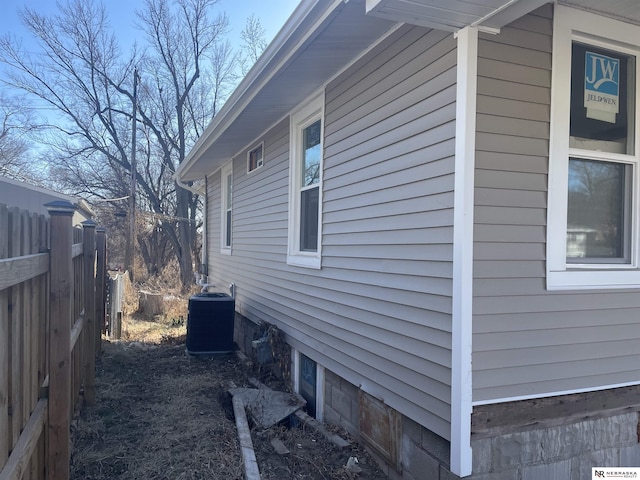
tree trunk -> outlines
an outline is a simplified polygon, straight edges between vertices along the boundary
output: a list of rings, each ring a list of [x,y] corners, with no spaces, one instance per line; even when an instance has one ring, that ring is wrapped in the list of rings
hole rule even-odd
[[[189,206],[192,193],[176,185],[177,192],[177,206],[178,228],[179,250],[178,257],[183,290],[187,290],[194,281],[193,269],[192,248],[191,227],[190,223]]]

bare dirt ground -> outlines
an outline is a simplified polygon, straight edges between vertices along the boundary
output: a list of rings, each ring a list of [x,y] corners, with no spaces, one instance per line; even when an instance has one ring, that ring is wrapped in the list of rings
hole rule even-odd
[[[259,374],[239,361],[235,355],[213,358],[190,357],[186,355],[184,341],[186,329],[177,318],[156,319],[153,323],[139,319],[123,325],[123,342],[103,341],[103,353],[97,363],[97,400],[95,406],[83,408],[72,424],[72,455],[71,478],[75,480],[144,479],[190,480],[205,479],[244,479],[244,474],[231,402],[226,390],[229,381],[240,387],[249,387],[248,378]],[[362,479],[381,480],[386,478],[364,450],[352,441],[352,446],[342,451],[310,428],[302,425],[291,427],[279,424],[262,431],[252,427],[252,437],[262,479]],[[362,471],[356,474],[345,469],[349,457],[357,457]],[[287,454],[277,454],[271,442],[276,437],[290,450]],[[269,385],[270,379],[264,376],[259,379]],[[349,439],[345,432],[335,430],[345,438]]]

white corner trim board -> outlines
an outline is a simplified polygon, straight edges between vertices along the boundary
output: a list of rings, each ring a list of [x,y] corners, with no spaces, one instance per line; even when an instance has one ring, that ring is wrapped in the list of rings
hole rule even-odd
[[[452,323],[451,442],[451,472],[464,478],[472,473],[471,425],[472,401],[472,340],[473,226],[476,112],[478,37],[478,28],[467,27],[457,32],[457,77],[456,110],[454,209],[453,298]]]

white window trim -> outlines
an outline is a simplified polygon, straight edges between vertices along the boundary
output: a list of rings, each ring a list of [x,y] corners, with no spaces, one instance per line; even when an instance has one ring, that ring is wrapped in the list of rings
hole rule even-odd
[[[220,244],[220,253],[226,255],[232,255],[232,246],[226,246],[226,232],[227,228],[232,228],[232,225],[227,226],[226,221],[226,206],[227,188],[226,179],[228,175],[232,175],[232,183],[233,181],[233,163],[229,162],[221,168],[221,190],[220,188],[221,196],[221,221]],[[231,233],[231,244],[233,244],[233,233]],[[232,218],[233,216],[233,198],[232,199]],[[233,190],[231,195],[233,196]]]
[[[262,143],[257,144],[252,148],[248,150],[247,155],[247,172],[248,174],[252,173],[256,171],[262,167],[264,163],[264,158],[265,154],[264,147],[264,142],[260,142]],[[261,148],[262,152],[262,157],[256,167],[252,171],[250,168],[250,159],[251,153],[258,149],[259,148]]]
[[[451,438],[450,462],[451,472],[463,478],[472,474],[473,453],[471,446],[472,382],[472,329],[473,293],[474,184],[476,136],[478,58],[478,28],[467,27],[457,32],[457,76],[459,80],[456,85],[455,179],[454,194],[454,232],[452,322],[451,407]]]
[[[324,148],[324,90],[305,102],[303,106],[291,114],[290,121],[289,204],[288,233],[288,245],[287,264],[301,267],[321,269],[322,231]],[[301,174],[300,149],[302,142],[302,130],[318,120],[321,120],[321,152],[320,178],[318,183],[319,193],[318,234],[318,248],[316,252],[300,251],[300,201],[299,190]]]
[[[320,422],[324,422],[324,414],[325,374],[325,368],[316,362],[316,419]]]
[[[640,288],[640,271],[639,256],[640,234],[636,218],[640,213],[639,195],[640,183],[639,162],[640,154],[639,114],[640,48],[637,43],[640,36],[640,27],[583,11],[556,5],[554,16],[551,100],[550,147],[547,220],[547,290]],[[571,152],[569,144],[571,50],[573,40],[582,41],[636,55],[635,127],[634,132],[635,158],[632,190],[631,263],[623,265],[608,264],[568,265],[566,261],[566,236],[568,197],[568,165]],[[631,155],[623,155],[620,160],[630,159]]]

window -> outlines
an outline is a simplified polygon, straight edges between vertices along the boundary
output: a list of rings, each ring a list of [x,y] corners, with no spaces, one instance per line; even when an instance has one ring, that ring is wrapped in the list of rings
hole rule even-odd
[[[321,120],[317,121],[302,130],[303,144],[301,155],[302,171],[301,170],[300,205],[300,250],[312,252],[318,250],[318,236],[319,184],[321,161]]]
[[[302,396],[307,402],[307,413],[320,421],[323,421],[324,415],[324,399],[325,371],[324,367],[292,347],[291,352],[291,357],[293,362],[291,376],[294,391]]]
[[[631,219],[629,214],[631,191],[631,166],[615,162],[569,158],[567,225],[567,262],[588,264],[603,263],[617,263],[626,264],[630,263],[630,229]]]
[[[232,238],[232,201],[233,197],[232,192],[232,163],[230,163],[221,168],[221,200],[222,209],[221,216],[221,252],[225,254],[231,254]]]
[[[554,38],[547,245],[547,285],[549,289],[611,288],[640,287],[638,216],[640,212],[638,201],[640,191],[637,108],[638,44],[640,28],[585,12],[557,6],[554,21]]]
[[[306,409],[308,414],[313,417],[316,417],[317,395],[317,363],[301,353],[300,352],[299,385],[299,394],[307,401]]]
[[[248,172],[251,172],[263,166],[263,144],[260,144],[259,146],[249,151],[248,156]]]
[[[322,108],[323,102],[322,96],[318,96],[292,115],[291,120],[290,145],[290,189],[289,212],[289,240],[288,263],[295,265],[320,269],[322,184],[323,130]]]

